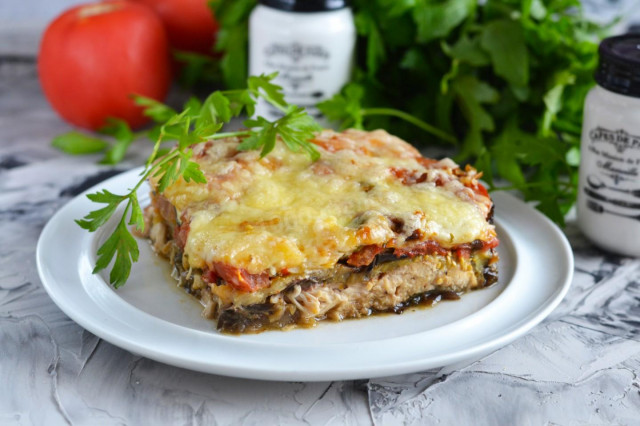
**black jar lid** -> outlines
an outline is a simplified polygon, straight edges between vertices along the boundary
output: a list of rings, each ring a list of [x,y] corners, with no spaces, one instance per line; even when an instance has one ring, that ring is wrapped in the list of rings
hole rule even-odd
[[[294,12],[319,12],[336,10],[348,7],[350,4],[350,0],[259,0],[260,4],[276,9]]]
[[[600,56],[598,68],[595,75],[596,82],[602,87],[610,91],[632,97],[640,97],[640,34],[626,34],[628,35],[617,36],[604,39],[599,46],[599,54]]]

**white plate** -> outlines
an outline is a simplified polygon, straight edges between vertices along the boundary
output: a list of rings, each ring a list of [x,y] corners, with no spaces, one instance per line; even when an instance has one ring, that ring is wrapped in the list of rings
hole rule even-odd
[[[213,322],[202,318],[200,303],[176,287],[169,275],[169,265],[153,253],[146,241],[139,241],[141,255],[126,286],[116,291],[106,283],[105,275],[92,275],[96,250],[107,234],[105,229],[90,235],[73,222],[96,207],[84,195],[78,196],[57,212],[42,231],[37,248],[37,265],[44,287],[52,299],[69,317],[94,334],[120,347],[155,360],[190,369],[230,376],[271,380],[340,380],[376,377],[407,373],[445,365],[486,354],[520,337],[545,318],[559,303],[569,288],[573,271],[572,251],[562,232],[543,215],[509,195],[497,192],[494,196],[501,259],[498,283],[492,287],[467,294],[458,301],[441,303],[433,308],[408,310],[401,315],[390,314],[339,323],[322,323],[314,328],[284,332],[272,331],[254,335],[233,336],[218,334]],[[137,181],[140,168],[109,179],[87,192],[105,188],[116,193],[123,193]],[[141,204],[148,202],[147,186],[140,189]]]

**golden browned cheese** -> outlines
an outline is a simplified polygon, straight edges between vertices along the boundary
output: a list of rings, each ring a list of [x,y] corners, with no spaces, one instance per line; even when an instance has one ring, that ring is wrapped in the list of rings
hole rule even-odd
[[[487,220],[492,201],[463,184],[452,172],[458,167],[450,160],[427,163],[411,145],[381,130],[370,132],[351,130],[342,133],[323,131],[314,141],[322,155],[320,160],[312,162],[307,155],[291,152],[279,140],[273,152],[261,159],[257,151],[237,152],[239,140],[234,138],[197,145],[193,159],[199,163],[207,179],[207,184],[187,183],[181,179],[164,192],[164,196],[177,209],[177,218],[188,221],[190,228],[183,251],[191,268],[207,268],[217,261],[257,274],[266,271],[272,276],[286,271],[293,274],[334,267],[337,261],[362,246],[374,244],[400,248],[418,230],[424,239],[434,240],[445,248],[477,240],[487,241],[495,237],[495,228]],[[403,173],[420,178],[409,184],[400,177]],[[394,222],[403,222],[402,233],[396,233]]]

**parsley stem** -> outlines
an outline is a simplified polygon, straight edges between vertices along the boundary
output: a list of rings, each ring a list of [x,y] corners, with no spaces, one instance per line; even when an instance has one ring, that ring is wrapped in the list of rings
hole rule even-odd
[[[249,129],[244,131],[229,132],[217,133],[212,135],[204,136],[203,139],[221,139],[230,137],[243,136],[248,136],[252,133]]]
[[[177,152],[175,151],[162,157],[162,159],[150,167],[146,168],[142,173],[141,178],[135,186],[131,190],[127,197],[129,197],[136,192],[139,188],[154,171],[158,169],[164,164],[172,160],[177,156]]]
[[[575,124],[568,121],[561,120],[557,120],[553,123],[552,128],[563,132],[567,132],[573,135],[580,135],[582,130],[580,126]]]
[[[383,115],[394,116],[412,124],[421,129],[445,141],[455,144],[458,142],[455,137],[419,119],[414,116],[399,110],[390,108],[366,108],[361,110],[362,116]]]
[[[153,149],[152,152],[148,158],[146,163],[145,170],[151,168],[151,166],[157,157],[164,135],[163,131],[161,129],[161,133],[157,140],[154,143]]]

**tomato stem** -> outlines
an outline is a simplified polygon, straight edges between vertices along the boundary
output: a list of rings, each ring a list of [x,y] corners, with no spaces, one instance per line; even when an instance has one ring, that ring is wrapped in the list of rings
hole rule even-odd
[[[79,9],[78,14],[79,18],[84,19],[94,16],[98,15],[112,12],[121,8],[123,5],[116,3],[107,3],[105,4],[95,4],[86,6]]]

